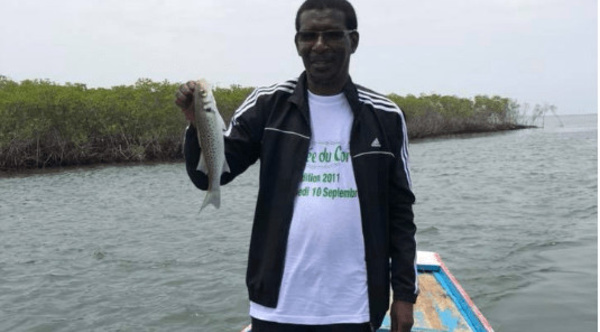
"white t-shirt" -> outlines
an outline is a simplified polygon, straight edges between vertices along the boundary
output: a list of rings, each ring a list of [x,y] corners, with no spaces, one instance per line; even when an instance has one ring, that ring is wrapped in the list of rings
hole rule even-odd
[[[349,142],[353,116],[349,103],[343,94],[332,96],[318,96],[309,92],[308,97],[312,131],[310,150],[302,181],[297,195],[288,239],[284,271],[277,308],[270,308],[251,302],[250,316],[262,320],[283,323],[317,325],[347,323],[363,323],[369,321],[369,312],[365,255],[359,202],[350,153]]]

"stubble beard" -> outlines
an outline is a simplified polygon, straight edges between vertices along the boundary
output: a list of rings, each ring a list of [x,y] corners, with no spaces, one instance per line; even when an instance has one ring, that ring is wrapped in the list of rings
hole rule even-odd
[[[339,89],[341,92],[341,89],[345,84],[349,77],[348,68],[349,64],[347,62],[339,71],[333,72],[331,71],[335,65],[328,67],[327,70],[318,70],[315,68],[308,67],[307,73],[309,82],[312,83],[313,87],[322,90]]]

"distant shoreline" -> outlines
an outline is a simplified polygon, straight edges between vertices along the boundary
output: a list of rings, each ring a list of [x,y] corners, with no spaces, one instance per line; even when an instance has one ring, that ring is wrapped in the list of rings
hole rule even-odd
[[[182,154],[180,157],[169,159],[146,160],[132,161],[104,161],[95,163],[75,164],[69,164],[43,167],[17,168],[8,168],[0,169],[0,178],[12,178],[16,177],[58,173],[73,171],[87,170],[95,168],[110,167],[150,166],[157,165],[183,163],[184,159]],[[469,136],[470,135],[499,133],[503,132],[526,129],[534,129],[540,127],[529,125],[518,125],[508,128],[492,130],[475,130],[453,133],[434,135],[410,139],[410,143],[418,143],[430,139],[444,139]]]
[[[532,125],[526,125],[514,124],[516,125],[505,126],[498,128],[487,128],[479,130],[475,128],[476,129],[471,129],[465,130],[449,133],[442,133],[434,135],[426,136],[413,137],[409,142],[417,142],[421,140],[430,139],[440,139],[472,135],[481,134],[487,134],[518,130],[539,128],[538,126]]]
[[[183,131],[187,124],[179,109],[174,105],[174,94],[180,83],[156,82],[143,78],[130,86],[117,86],[109,89],[101,88],[88,89],[85,84],[69,84],[62,85],[46,80],[30,80],[15,82],[0,74],[0,175],[25,173],[29,170],[50,169],[64,167],[83,167],[111,164],[134,164],[160,162],[171,162],[183,160],[182,146]],[[403,110],[410,140],[531,128],[537,119],[549,109],[554,112],[553,106],[535,107],[531,116],[524,115],[519,104],[509,98],[479,95],[471,99],[432,94],[419,96],[390,94],[386,96]],[[213,91],[219,110],[226,122],[255,88],[234,85],[229,88],[215,88]]]

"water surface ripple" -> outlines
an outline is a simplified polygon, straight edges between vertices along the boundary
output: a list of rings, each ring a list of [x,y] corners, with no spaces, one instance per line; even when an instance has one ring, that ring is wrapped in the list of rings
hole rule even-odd
[[[204,195],[189,182],[182,163],[139,166],[107,166],[0,179],[0,331],[237,331],[248,322],[248,302],[244,282],[251,221],[257,190],[258,167],[253,167],[222,190],[222,209],[198,211]],[[437,251],[497,331],[596,331],[597,326],[597,119],[594,115],[562,117],[564,125],[547,118],[545,128],[417,141],[410,146],[413,186],[418,200],[415,206],[419,249]]]

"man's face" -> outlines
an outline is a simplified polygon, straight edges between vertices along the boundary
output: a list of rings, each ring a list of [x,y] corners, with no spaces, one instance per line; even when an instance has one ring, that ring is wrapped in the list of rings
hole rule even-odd
[[[307,74],[309,86],[312,90],[321,90],[314,93],[325,92],[338,93],[348,79],[349,62],[351,54],[355,51],[358,45],[358,32],[347,32],[344,13],[338,10],[326,9],[324,10],[306,10],[300,16],[300,28],[295,40],[298,53],[302,58]],[[328,91],[335,86],[338,91]]]

